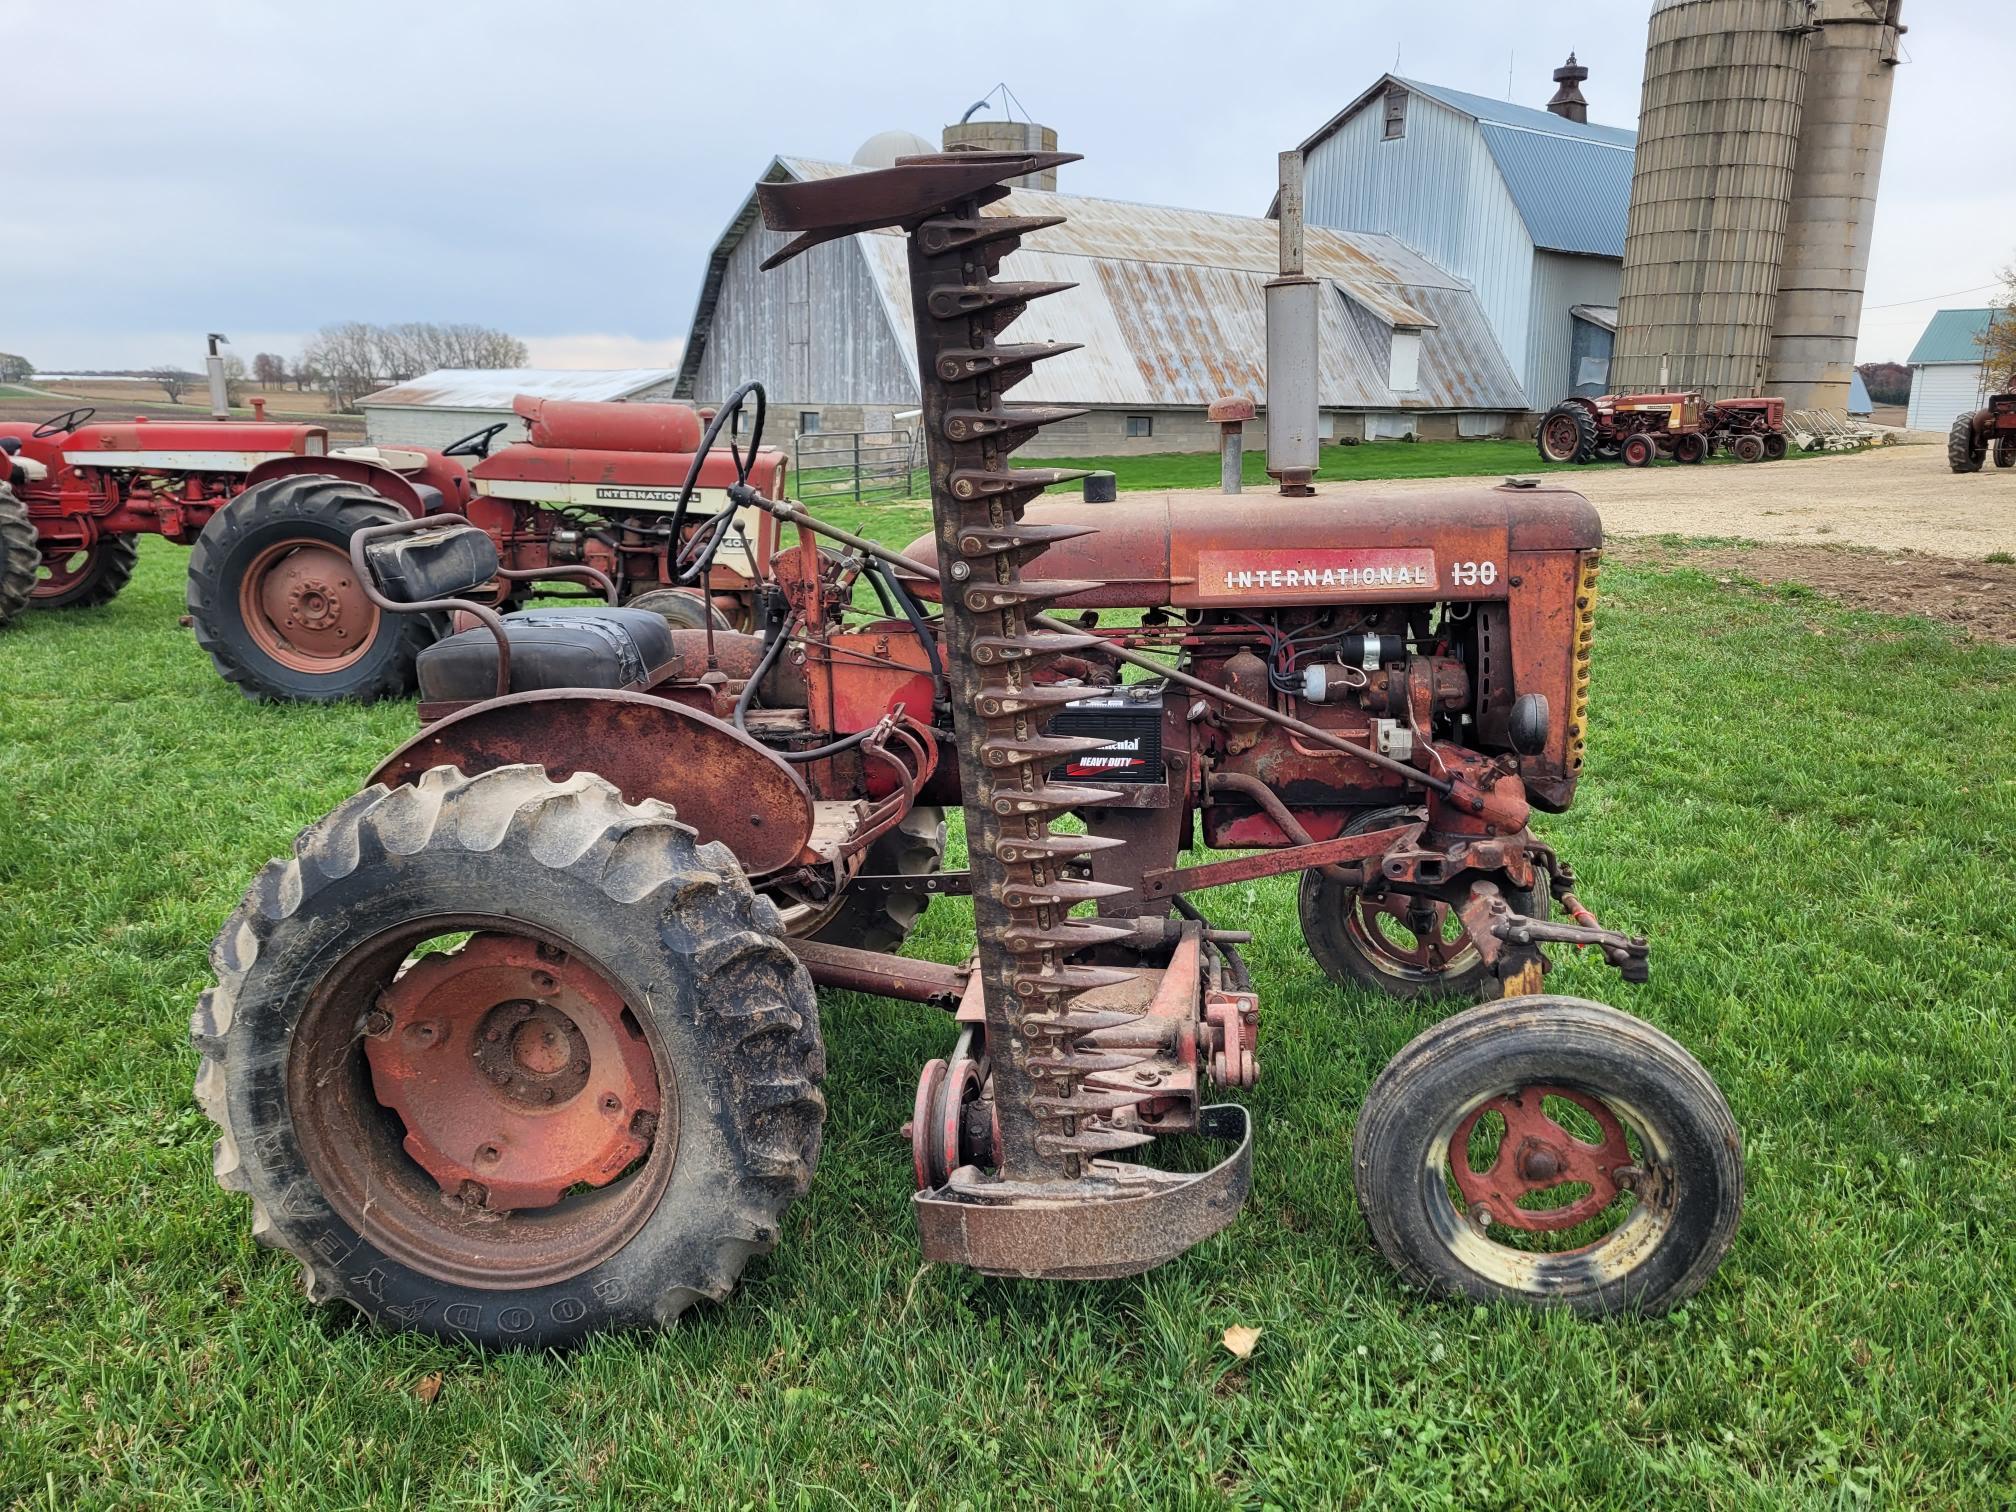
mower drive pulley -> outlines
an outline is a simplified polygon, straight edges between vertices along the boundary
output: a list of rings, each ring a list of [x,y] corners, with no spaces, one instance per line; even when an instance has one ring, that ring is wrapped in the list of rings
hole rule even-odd
[[[660,1091],[649,1046],[619,995],[589,965],[552,947],[513,935],[481,932],[457,950],[423,957],[397,978],[364,1020],[365,1046],[374,1093],[405,1123],[404,1149],[449,1194],[500,1211],[551,1207],[573,1186],[604,1187],[647,1151],[660,1114]]]

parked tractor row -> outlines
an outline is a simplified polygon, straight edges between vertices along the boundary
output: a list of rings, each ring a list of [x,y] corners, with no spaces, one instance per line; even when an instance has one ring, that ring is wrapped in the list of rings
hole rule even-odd
[[[1779,398],[1740,398],[1704,405],[1698,392],[1568,397],[1546,412],[1537,431],[1539,457],[1553,464],[1616,460],[1633,467],[1651,466],[1661,455],[1682,463],[1702,463],[1718,451],[1727,451],[1739,461],[1779,460],[1789,451],[1784,428],[1784,401]]]
[[[386,616],[349,569],[348,541],[358,529],[450,510],[464,515],[489,535],[506,571],[582,564],[610,578],[620,597],[684,625],[743,622],[772,526],[752,513],[732,520],[722,490],[737,468],[690,407],[520,399],[515,407],[530,432],[525,442],[492,449],[503,421],[438,450],[393,446],[331,447],[323,426],[260,422],[94,422],[91,408],[77,408],[37,425],[0,424],[7,487],[0,487],[0,626],[27,609],[75,609],[107,604],[123,589],[135,568],[137,537],[150,533],[191,547],[186,599],[194,634],[224,677],[256,700],[367,700],[412,692],[416,655],[451,629],[445,615]],[[684,514],[707,524],[721,546],[704,576],[674,546],[687,529],[671,507],[684,487]],[[782,452],[767,449],[752,464],[767,491],[782,495],[787,464]],[[499,575],[476,596],[508,608],[523,591]]]

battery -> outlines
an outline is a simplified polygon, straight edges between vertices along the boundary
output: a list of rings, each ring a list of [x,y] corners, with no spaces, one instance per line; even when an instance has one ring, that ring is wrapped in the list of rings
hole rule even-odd
[[[1078,753],[1052,769],[1048,780],[1059,782],[1095,780],[1107,784],[1161,784],[1165,779],[1162,740],[1163,700],[1159,694],[1116,694],[1084,698],[1065,705],[1052,719],[1044,732],[1053,736],[1102,737],[1109,742],[1095,750]]]

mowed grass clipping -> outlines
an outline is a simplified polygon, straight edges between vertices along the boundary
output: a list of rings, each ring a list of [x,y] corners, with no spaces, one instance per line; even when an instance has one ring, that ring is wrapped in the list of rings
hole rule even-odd
[[[1351,1124],[1368,1081],[1434,1012],[1333,987],[1305,956],[1288,879],[1201,896],[1207,914],[1257,934],[1250,957],[1264,997],[1254,1196],[1227,1232],[1147,1277],[1085,1286],[1008,1282],[919,1265],[903,1139],[917,1068],[951,1039],[932,1011],[843,994],[824,998],[831,1114],[816,1185],[728,1306],[698,1311],[669,1333],[605,1339],[569,1355],[486,1357],[307,1306],[288,1258],[253,1245],[245,1200],[215,1188],[185,1033],[212,935],[258,866],[345,794],[412,726],[412,707],[256,708],[225,686],[178,625],[184,552],[148,539],[133,588],[101,612],[29,616],[0,639],[0,1499],[24,1506],[1410,1506],[2007,1506],[2016,1495],[2016,1166],[2010,854],[2016,835],[2016,653],[1960,644],[1932,625],[1843,613],[1803,595],[1605,568],[1589,771],[1574,813],[1541,821],[1604,920],[1654,936],[1653,982],[1634,990],[1588,959],[1564,960],[1552,987],[1617,1002],[1677,1035],[1718,1077],[1744,1129],[1750,1192],[1736,1248],[1710,1288],[1673,1317],[1606,1324],[1430,1301],[1402,1288],[1372,1247],[1348,1180]],[[966,948],[969,910],[935,902],[913,949],[946,960]],[[891,542],[924,529],[920,509],[846,515]],[[1262,1330],[1250,1360],[1221,1347],[1229,1325]]]

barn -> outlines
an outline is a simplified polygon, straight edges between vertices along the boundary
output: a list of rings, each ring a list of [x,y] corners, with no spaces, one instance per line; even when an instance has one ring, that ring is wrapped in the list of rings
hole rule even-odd
[[[1636,131],[1589,122],[1579,86],[1589,72],[1572,57],[1553,76],[1560,86],[1544,110],[1391,74],[1381,76],[1300,144],[1305,157],[1305,214],[1309,224],[1395,236],[1470,284],[1498,346],[1508,357],[1530,409],[1543,411],[1567,394],[1606,393],[1615,333]]]
[[[359,402],[371,442],[439,448],[501,420],[507,427],[492,443],[497,446],[524,439],[525,429],[511,409],[516,396],[578,400],[661,402],[673,399],[679,374],[668,368],[602,370],[510,369],[484,370],[439,370],[366,396]]]
[[[1936,311],[1907,360],[1912,370],[1907,426],[1912,429],[1945,432],[1958,414],[1981,408],[1988,385],[1981,342],[1997,312],[1985,307]]]
[[[1014,391],[1017,399],[1085,407],[1085,417],[1047,427],[1022,455],[1104,455],[1209,450],[1218,442],[1205,408],[1223,394],[1242,394],[1265,403],[1264,285],[1278,273],[1278,227],[1269,219],[1149,206],[1018,186],[998,205],[998,214],[1066,217],[1064,224],[1032,234],[1003,264],[1002,278],[1071,282],[1075,288],[1032,304],[1014,327],[1015,340],[1080,342],[1082,349],[1042,364]],[[865,232],[826,243],[767,275],[757,265],[789,238],[762,227],[753,194],[738,210],[711,255],[678,378],[679,397],[715,404],[744,379],[762,380],[782,435],[902,432],[919,404],[904,238],[895,231]],[[1528,404],[1471,287],[1390,235],[1310,229],[1305,240],[1307,271],[1327,286],[1321,313],[1320,427],[1328,437],[1501,435]],[[764,176],[771,182],[805,181],[864,171],[855,165],[779,157]],[[1248,434],[1251,447],[1264,443],[1264,415]]]

